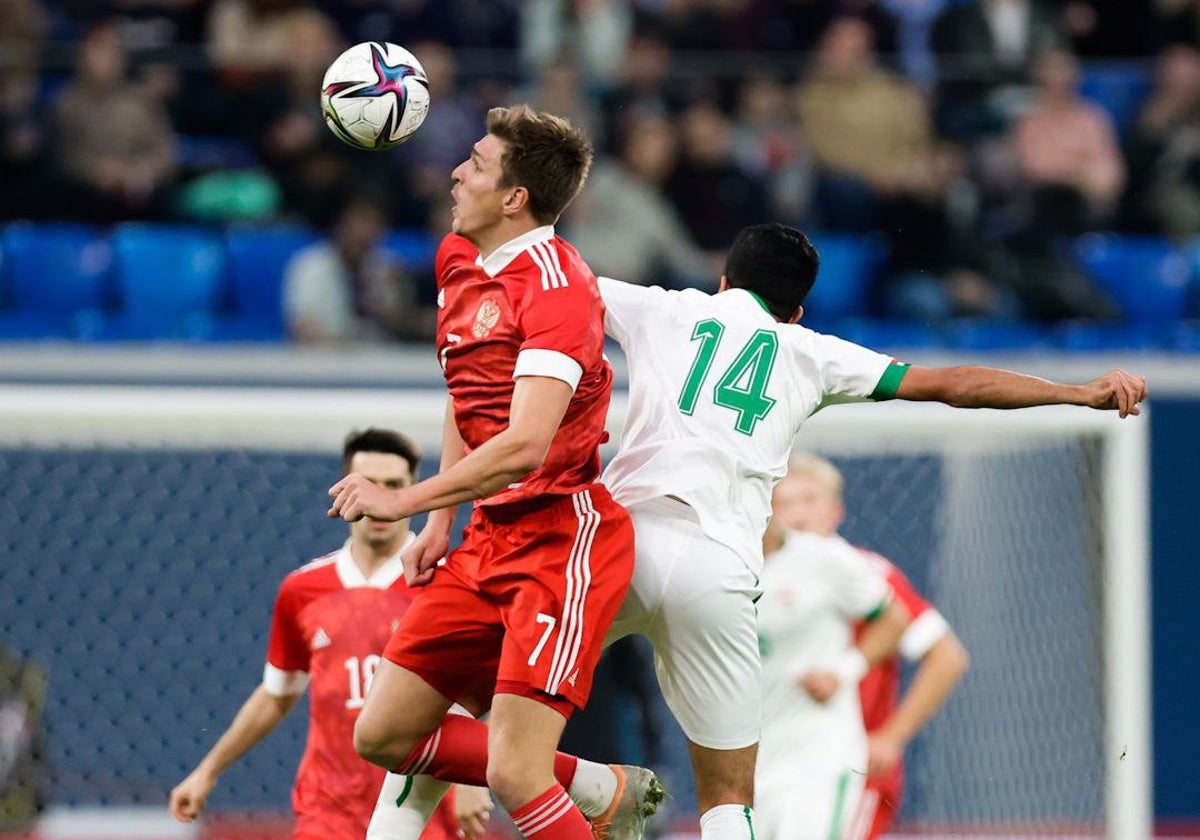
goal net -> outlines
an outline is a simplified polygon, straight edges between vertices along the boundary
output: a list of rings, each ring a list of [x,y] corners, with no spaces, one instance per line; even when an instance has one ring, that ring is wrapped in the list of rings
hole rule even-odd
[[[344,540],[345,527],[325,519],[326,488],[340,476],[340,443],[349,430],[378,424],[406,431],[426,447],[426,474],[436,466],[444,399],[439,391],[162,388],[0,388],[0,464],[8,480],[0,484],[0,590],[13,593],[12,607],[0,611],[0,640],[49,670],[45,704],[47,795],[59,805],[158,805],[224,729],[260,674],[269,614],[278,580],[304,560],[326,553]],[[962,836],[1149,838],[1149,751],[1145,422],[1077,409],[964,412],[938,406],[888,405],[835,407],[815,417],[801,437],[803,447],[830,456],[847,475],[847,538],[892,558],[946,616],[972,655],[972,669],[952,700],[910,749],[903,823],[930,835]],[[284,808],[303,739],[303,711],[225,775],[210,805],[218,811]],[[623,402],[614,400],[613,425],[619,427]]]

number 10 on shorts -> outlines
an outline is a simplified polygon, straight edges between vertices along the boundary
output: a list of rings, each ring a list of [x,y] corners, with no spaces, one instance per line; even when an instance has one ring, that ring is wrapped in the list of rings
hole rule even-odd
[[[527,664],[531,666],[535,665],[550,636],[553,632],[557,622],[555,617],[544,613],[538,613],[536,617],[536,623],[547,625],[529,658]]]

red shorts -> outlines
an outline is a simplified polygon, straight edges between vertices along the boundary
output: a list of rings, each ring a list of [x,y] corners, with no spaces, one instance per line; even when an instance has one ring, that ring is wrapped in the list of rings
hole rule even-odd
[[[477,693],[484,684],[494,684],[497,692],[530,696],[566,714],[585,705],[606,634],[622,602],[632,575],[634,552],[633,529],[627,512],[612,500],[604,485],[595,484],[570,496],[547,496],[508,505],[476,507],[460,545],[405,614],[383,653],[388,660],[415,673],[451,700]]]
[[[860,801],[858,812],[854,819],[855,826],[859,827],[857,835],[852,832],[852,840],[877,840],[887,833],[892,825],[899,807],[899,797],[893,793],[893,789],[889,786],[886,790],[882,790],[868,782]]]

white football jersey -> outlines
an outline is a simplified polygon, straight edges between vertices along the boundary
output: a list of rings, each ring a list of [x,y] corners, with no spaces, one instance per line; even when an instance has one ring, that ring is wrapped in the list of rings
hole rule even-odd
[[[630,402],[618,452],[602,476],[616,500],[627,507],[654,498],[673,495],[696,509],[707,536],[735,550],[757,575],[762,566],[761,539],[771,513],[770,497],[775,484],[784,475],[796,436],[806,418],[830,403],[892,398],[906,368],[890,357],[804,327],[777,322],[757,296],[739,288],[712,295],[696,290],[670,291],[657,287],[643,287],[601,277],[598,284],[606,307],[605,330],[627,352]]]
[[[762,577],[763,595],[758,604],[760,647],[763,658],[762,681],[763,725],[759,761],[765,773],[778,763],[842,770],[865,770],[866,738],[857,683],[844,683],[827,703],[814,702],[797,681],[812,669],[832,669],[853,645],[851,622],[872,616],[889,604],[892,591],[882,570],[842,538],[789,531],[782,548],[766,561]]]

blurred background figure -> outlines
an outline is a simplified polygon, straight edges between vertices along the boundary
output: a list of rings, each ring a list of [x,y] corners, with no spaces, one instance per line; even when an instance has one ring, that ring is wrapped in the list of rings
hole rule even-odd
[[[307,5],[297,0],[214,0],[208,17],[208,45],[212,59],[217,66],[234,73],[285,69],[291,61],[290,51],[292,42],[291,30],[296,14],[303,11]]]
[[[427,340],[433,336],[435,314],[417,304],[416,289],[392,256],[382,246],[382,239],[387,230],[387,218],[379,203],[361,198],[352,200],[342,209],[330,240],[309,246],[294,256],[286,267],[283,305],[289,336],[302,343],[347,343],[393,340]]]
[[[674,126],[667,119],[657,116],[635,116],[626,121],[616,161],[603,160],[594,165],[585,190],[568,211],[564,226],[567,235],[597,274],[645,285],[679,286],[711,284],[716,257],[699,249],[675,208],[661,193],[662,185],[674,170],[678,152]]]
[[[621,0],[527,0],[521,6],[521,54],[524,65],[535,75],[555,61],[569,55],[577,62],[588,85],[602,87],[612,84],[627,56],[628,44],[634,21],[634,14],[630,4]]]
[[[80,61],[74,77],[54,102],[52,124],[53,161],[60,207],[76,217],[94,221],[162,218],[167,212],[167,194],[172,185],[176,167],[176,137],[163,105],[127,78],[128,57],[115,25],[99,23],[89,31],[80,44]]]

